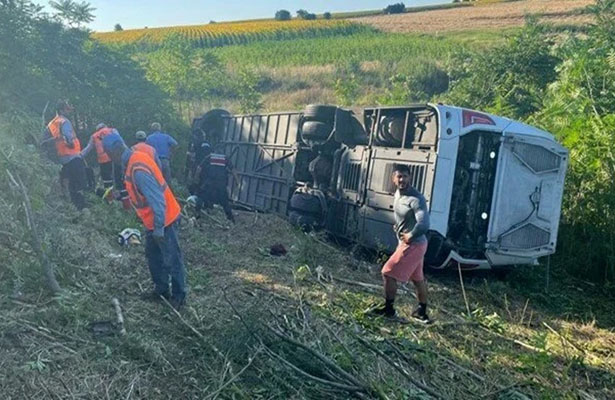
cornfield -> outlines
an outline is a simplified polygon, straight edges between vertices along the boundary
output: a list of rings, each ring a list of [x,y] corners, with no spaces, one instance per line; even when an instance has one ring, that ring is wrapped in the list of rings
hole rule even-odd
[[[191,42],[194,47],[207,48],[241,44],[264,40],[285,40],[340,35],[350,35],[361,32],[374,31],[371,27],[346,21],[337,21],[323,20],[313,21],[299,20],[285,21],[264,20],[260,21],[243,22],[171,27],[137,29],[114,32],[94,33],[93,37],[105,43],[123,46],[128,45],[133,45],[144,48],[155,47],[171,37],[181,37]]]

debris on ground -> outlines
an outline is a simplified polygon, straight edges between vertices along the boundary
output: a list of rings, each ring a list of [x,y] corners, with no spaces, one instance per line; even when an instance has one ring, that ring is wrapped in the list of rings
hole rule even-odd
[[[287,251],[284,245],[278,243],[271,246],[270,249],[269,254],[273,256],[283,256],[287,254]]]

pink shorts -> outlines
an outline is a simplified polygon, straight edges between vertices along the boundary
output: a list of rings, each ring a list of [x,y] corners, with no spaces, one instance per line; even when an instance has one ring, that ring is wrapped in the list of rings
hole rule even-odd
[[[427,249],[427,242],[408,244],[401,242],[395,251],[384,265],[381,272],[385,276],[390,277],[400,282],[416,281],[420,281],[424,280],[423,269],[424,256]]]

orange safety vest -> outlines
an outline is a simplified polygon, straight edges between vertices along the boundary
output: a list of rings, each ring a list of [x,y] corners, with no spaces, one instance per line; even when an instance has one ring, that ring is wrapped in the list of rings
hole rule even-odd
[[[64,122],[68,121],[66,118],[60,115],[56,115],[50,122],[47,127],[52,136],[55,140],[55,144],[57,155],[60,157],[75,155],[79,155],[81,151],[81,146],[79,140],[74,132],[75,136],[73,140],[73,148],[69,147],[61,132],[61,128]]]
[[[97,156],[97,160],[99,164],[111,162],[111,160],[107,153],[104,151],[102,140],[103,142],[104,137],[113,132],[113,129],[108,127],[104,127],[95,132],[92,136],[92,138],[95,148]]]
[[[149,230],[154,230],[154,216],[153,209],[148,205],[145,197],[140,193],[133,180],[134,173],[138,171],[143,171],[153,176],[162,187],[166,205],[165,216],[165,227],[169,226],[179,217],[181,210],[180,206],[172,192],[168,186],[159,168],[154,160],[148,154],[138,151],[134,151],[130,157],[125,172],[125,187],[131,201],[135,209],[137,214],[142,221],[145,227]]]
[[[132,146],[132,150],[142,152],[148,154],[151,158],[155,160],[156,156],[156,152],[154,148],[150,145],[144,142],[139,142]]]

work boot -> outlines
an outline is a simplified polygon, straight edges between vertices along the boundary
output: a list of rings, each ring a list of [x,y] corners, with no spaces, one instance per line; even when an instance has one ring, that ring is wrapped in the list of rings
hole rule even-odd
[[[415,320],[422,323],[427,324],[431,322],[424,308],[423,308],[419,306],[419,307],[412,312],[411,317]]]
[[[383,306],[375,308],[370,311],[370,313],[375,315],[382,316],[389,318],[395,318],[396,316],[396,310],[392,307],[388,307],[387,305],[383,305]]]

